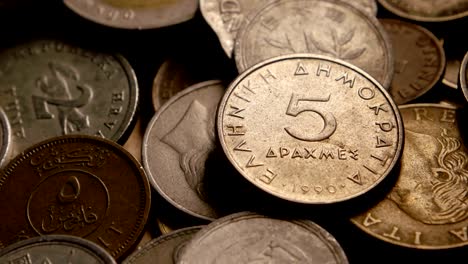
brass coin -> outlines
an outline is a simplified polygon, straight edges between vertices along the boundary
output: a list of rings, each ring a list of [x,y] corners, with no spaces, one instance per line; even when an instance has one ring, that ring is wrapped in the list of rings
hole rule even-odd
[[[467,101],[468,101],[468,52],[467,52],[464,57],[460,67],[459,74],[459,81],[460,87]]]
[[[30,264],[34,263],[49,264],[62,263],[85,264],[93,263],[98,264],[116,264],[112,256],[101,247],[91,241],[74,236],[58,235],[47,235],[18,242],[4,249],[0,250],[0,263],[17,264]]]
[[[375,17],[347,2],[336,0],[318,0],[314,1],[302,0],[280,0],[269,4],[251,15],[246,23],[242,26],[237,35],[235,47],[235,57],[237,68],[241,72],[257,63],[276,56],[297,53],[311,53],[329,56],[349,62],[363,69],[378,81],[387,89],[392,79],[393,71],[393,56],[390,42],[385,31]]]
[[[2,108],[0,108],[0,168],[2,168],[5,163],[6,160],[9,153],[9,147],[11,143],[11,130],[8,118]]]
[[[312,263],[347,264],[348,260],[343,250],[334,237],[321,227],[311,221],[301,220],[288,220],[276,218],[270,218],[266,216],[247,212],[241,212],[221,218],[201,229],[184,248],[180,254],[179,264],[194,264],[217,263],[229,264],[246,263]]]
[[[468,245],[467,235],[468,215],[468,193],[467,182],[468,172],[466,167],[468,160],[467,150],[461,138],[459,127],[460,123],[456,108],[448,106],[433,104],[413,104],[399,107],[403,118],[405,130],[405,143],[401,161],[401,167],[398,180],[389,194],[375,206],[366,212],[352,218],[352,222],[370,235],[393,244],[407,247],[423,249],[439,249],[459,247]]]
[[[198,8],[198,1],[194,0],[64,0],[64,4],[79,15],[96,23],[112,27],[131,29],[146,29],[163,27],[183,22],[193,18]]]
[[[222,147],[228,158],[240,173],[256,186],[274,195],[290,201],[313,204],[338,202],[355,197],[368,191],[384,179],[394,166],[400,156],[403,140],[403,129],[398,109],[389,95],[375,79],[356,67],[340,60],[309,54],[297,54],[275,58],[256,65],[241,75],[231,84],[220,105],[217,123],[218,133]]]
[[[0,211],[9,217],[3,219],[0,235],[0,248],[26,238],[42,235],[58,234],[71,235],[85,238],[94,242],[106,249],[114,258],[118,258],[128,252],[138,240],[142,233],[148,217],[150,206],[150,185],[142,168],[134,158],[120,146],[108,140],[92,136],[73,135],[53,138],[42,142],[26,150],[9,163],[0,175],[0,201],[10,201],[0,203]]]
[[[391,86],[389,90],[396,104],[404,104],[415,99],[424,94],[433,87],[440,79],[444,71],[445,65],[445,53],[437,38],[428,30],[420,26],[399,20],[389,19],[381,19],[380,21],[391,39],[395,58],[394,74]]]
[[[440,22],[453,20],[462,18],[468,15],[468,2],[465,0],[453,0],[449,1],[445,0],[434,0],[430,1],[424,0],[379,0],[379,3],[385,8],[391,12],[401,17],[413,20],[425,22]]]

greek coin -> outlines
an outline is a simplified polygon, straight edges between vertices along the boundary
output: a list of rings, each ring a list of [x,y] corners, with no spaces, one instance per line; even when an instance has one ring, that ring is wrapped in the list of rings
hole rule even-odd
[[[218,81],[206,81],[192,86],[182,91],[165,103],[148,124],[144,137],[142,151],[143,164],[153,187],[168,201],[176,207],[192,215],[205,219],[217,218],[217,214],[210,204],[208,203],[204,187],[205,163],[209,155],[215,149],[215,123],[216,109],[225,90],[222,84]]]
[[[197,226],[193,227],[190,227],[177,230],[152,240],[142,247],[140,248],[123,261],[122,264],[134,264],[142,263],[140,264],[151,263],[160,263],[169,264],[176,263],[176,260],[180,251],[183,247],[201,228],[201,226]]]
[[[217,35],[222,47],[229,58],[231,58],[233,50],[235,38],[240,27],[249,13],[264,5],[266,3],[274,1],[272,0],[200,0],[200,9],[203,16],[206,21]]]
[[[379,0],[379,3],[385,8],[391,12],[401,17],[413,20],[425,22],[440,22],[453,20],[463,18],[468,15],[468,2],[465,0],[453,0],[449,1],[445,0],[434,0],[430,1],[424,0]]]
[[[402,246],[421,249],[439,249],[459,247],[468,245],[467,237],[468,209],[466,205],[468,201],[468,188],[466,179],[468,175],[467,165],[468,159],[467,150],[463,143],[461,133],[459,129],[460,121],[458,117],[456,108],[434,104],[414,104],[399,107],[403,118],[405,131],[405,141],[400,170],[396,184],[383,200],[371,209],[352,218],[352,222],[367,233],[373,236],[390,243]]]
[[[462,91],[467,101],[468,101],[468,51],[465,55],[461,64],[459,75],[459,83]]]
[[[445,53],[437,38],[428,30],[420,26],[399,20],[389,19],[381,19],[380,21],[387,32],[392,42],[395,60],[394,73],[392,82],[389,90],[396,104],[404,104],[417,98],[425,93],[433,87],[440,79],[444,71],[445,63]]]
[[[63,0],[66,6],[81,16],[93,22],[112,27],[130,29],[142,29],[159,28],[184,22],[193,18],[198,8],[198,0]]]
[[[368,14],[355,6],[343,1],[333,0],[318,0],[314,1],[302,0],[280,0],[272,2],[253,14],[249,21],[242,26],[238,33],[235,46],[235,57],[237,69],[241,72],[257,63],[276,56],[297,53],[311,53],[329,56],[349,62],[361,68],[382,84],[385,88],[389,87],[393,73],[393,56],[390,42],[385,31],[375,17]]]
[[[0,110],[0,168],[2,168],[4,164],[8,154],[10,144],[11,136],[11,130],[8,119],[5,113],[1,107]]]
[[[74,236],[60,235],[47,235],[18,242],[4,249],[0,250],[0,263],[17,264],[24,264],[41,263],[45,264],[60,263],[87,264],[91,263],[112,264],[116,264],[115,260],[103,248],[88,240]]]
[[[26,150],[9,163],[0,175],[0,201],[10,201],[6,203],[0,203],[0,211],[9,217],[3,219],[0,235],[0,248],[24,239],[37,236],[56,234],[70,235],[85,238],[92,241],[105,249],[116,259],[127,253],[138,241],[143,232],[148,217],[150,206],[150,186],[143,169],[133,157],[119,145],[108,140],[93,136],[69,135],[54,138],[41,142]]]
[[[202,228],[182,250],[178,264],[221,263],[225,264],[244,263],[316,263],[343,264],[348,263],[345,253],[334,237],[321,227],[311,221],[301,220],[289,220],[274,218],[247,212],[242,212],[223,217]]]
[[[138,95],[136,76],[131,67],[123,57],[110,55],[87,50],[58,41],[52,40],[35,40],[0,52],[0,103],[8,117],[12,131],[12,155],[15,156],[28,147],[45,139],[60,135],[77,134],[95,135],[117,141],[129,127],[136,110]]]
[[[231,83],[220,104],[217,122],[218,134],[223,150],[236,169],[248,180],[261,189],[278,197],[291,201],[310,204],[332,203],[347,200],[360,195],[373,188],[387,176],[399,158],[403,141],[403,132],[401,119],[397,108],[390,96],[376,80],[358,68],[341,60],[310,54],[294,54],[275,58],[256,65],[248,70]]]

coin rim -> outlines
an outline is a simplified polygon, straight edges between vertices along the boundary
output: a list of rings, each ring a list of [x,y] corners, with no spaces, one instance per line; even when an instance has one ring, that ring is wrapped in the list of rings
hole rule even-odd
[[[468,56],[468,51],[467,51],[461,63],[461,67],[460,65],[458,80],[459,78],[460,87],[463,93],[466,100],[468,101],[468,93],[467,74]]]
[[[385,9],[398,16],[404,18],[420,22],[446,22],[454,20],[461,19],[467,16],[468,16],[468,10],[467,10],[463,12],[452,15],[436,17],[427,17],[419,15],[412,15],[401,10],[393,6],[386,0],[378,0],[378,1]]]
[[[8,163],[6,163],[8,156],[10,148],[11,142],[11,127],[7,116],[2,107],[0,105],[0,121],[2,129],[3,129],[2,134],[2,145],[0,149],[0,168],[2,168]]]

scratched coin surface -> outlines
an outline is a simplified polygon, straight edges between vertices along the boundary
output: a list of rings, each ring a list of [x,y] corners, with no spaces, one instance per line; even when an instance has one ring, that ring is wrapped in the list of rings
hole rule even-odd
[[[186,244],[201,228],[201,226],[196,226],[194,227],[190,227],[177,230],[169,233],[152,240],[136,251],[122,262],[122,264],[135,264],[158,263],[171,264],[175,263],[179,255],[181,250]]]
[[[468,101],[468,52],[467,52],[464,57],[460,67],[459,74],[459,81],[460,87],[467,101]]]
[[[446,62],[444,50],[436,37],[428,30],[420,26],[411,23],[393,19],[381,19],[380,21],[387,32],[392,42],[395,60],[394,73],[392,82],[389,90],[396,104],[404,104],[415,99],[429,91],[440,79],[444,71]]]
[[[116,264],[112,256],[101,247],[90,241],[79,237],[62,235],[47,235],[18,242],[4,249],[0,250],[0,263],[17,264],[30,264],[34,263],[49,264],[62,263],[85,264]]]
[[[369,234],[387,242],[407,247],[426,249],[438,249],[458,247],[467,245],[468,209],[466,205],[468,201],[468,188],[466,180],[468,176],[467,164],[468,160],[467,150],[462,140],[459,127],[464,121],[459,119],[456,109],[448,106],[425,104],[414,104],[399,107],[403,118],[405,130],[405,140],[404,149],[401,160],[401,167],[398,180],[393,188],[383,200],[366,212],[352,218],[352,222]]]
[[[205,164],[209,154],[215,149],[215,123],[216,109],[225,90],[220,81],[206,81],[192,86],[180,92],[163,105],[147,126],[143,142],[142,153],[143,163],[153,187],[171,204],[184,211],[195,216],[206,219],[218,218],[217,213],[207,201],[204,186]]]
[[[198,0],[63,0],[66,6],[81,16],[96,23],[102,24],[107,26],[119,28],[134,29],[142,29],[159,28],[184,22],[193,18],[198,8]]]
[[[79,134],[96,135],[116,141],[121,137],[129,126],[135,113],[138,99],[138,92],[135,74],[126,60],[120,56],[114,56],[83,49],[60,41],[52,40],[36,40],[4,50],[0,52],[0,103],[8,117],[12,131],[12,155],[18,154],[31,145],[51,137],[70,134]]]
[[[370,190],[386,177],[399,158],[402,146],[403,134],[401,119],[398,110],[390,96],[375,79],[356,67],[340,60],[309,54],[297,54],[275,58],[256,65],[238,77],[229,87],[219,107],[217,125],[219,138],[224,151],[228,158],[242,175],[256,186],[274,195],[290,201],[313,204],[338,202],[355,197]]]
[[[333,236],[321,227],[311,221],[303,220],[290,220],[275,218],[270,218],[266,216],[248,212],[243,212],[230,215],[217,220],[208,225],[198,232],[183,249],[178,263],[185,264],[214,263],[212,264],[257,263],[311,263],[343,264],[348,263],[345,253]]]
[[[381,83],[385,88],[389,87],[393,73],[393,55],[390,40],[377,19],[360,8],[343,1],[333,0],[318,0],[314,1],[302,0],[280,0],[266,5],[260,10],[249,17],[249,23],[245,23],[238,32],[235,45],[235,58],[237,67],[240,72],[257,63],[276,56],[297,53],[311,53],[329,56],[349,62],[363,69]]]
[[[464,0],[393,0],[379,0],[379,3],[385,8],[391,12],[401,17],[413,20],[425,22],[440,22],[463,18],[468,15],[468,1]]]
[[[92,241],[104,248],[116,259],[125,254],[138,240],[142,233],[147,220],[150,207],[150,186],[143,169],[133,157],[119,145],[110,141],[93,136],[69,135],[46,140],[30,148],[10,162],[0,175],[0,201],[11,201],[7,203],[0,203],[0,211],[9,216],[2,221],[0,236],[0,248],[20,240],[41,235],[60,234],[78,236]]]
[[[5,162],[9,153],[9,147],[11,143],[11,131],[8,119],[5,113],[1,107],[0,108],[0,168],[2,168],[5,164]]]

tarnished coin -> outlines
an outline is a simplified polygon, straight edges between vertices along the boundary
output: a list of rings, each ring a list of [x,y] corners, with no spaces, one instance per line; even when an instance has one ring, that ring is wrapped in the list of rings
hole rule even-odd
[[[206,201],[204,190],[204,183],[205,163],[210,153],[215,147],[215,116],[217,107],[225,90],[220,81],[207,81],[190,87],[182,91],[165,103],[152,119],[147,127],[143,141],[142,156],[144,165],[153,186],[161,195],[173,205],[182,210],[195,216],[206,219],[218,218],[216,211]]]
[[[116,264],[115,260],[103,248],[88,240],[74,236],[58,235],[47,235],[18,242],[4,249],[0,250],[0,263],[17,264],[30,264],[34,263],[49,264],[62,263],[85,264],[95,263],[110,264]]]
[[[405,129],[405,141],[399,177],[395,185],[386,198],[366,212],[352,218],[352,222],[369,234],[387,242],[407,247],[426,249],[437,249],[458,247],[467,245],[468,206],[467,167],[468,157],[466,148],[462,140],[459,128],[460,123],[458,118],[456,109],[448,106],[425,104],[415,104],[400,107]]]
[[[249,22],[244,24],[239,31],[236,41],[235,52],[236,65],[240,72],[257,63],[276,56],[297,53],[311,53],[329,56],[349,62],[363,69],[381,83],[385,88],[389,87],[393,73],[393,56],[390,42],[385,31],[376,18],[347,2],[335,0],[318,0],[314,1],[302,0],[280,0],[269,4],[253,14]]]
[[[121,137],[129,126],[135,113],[138,99],[138,94],[136,77],[131,67],[123,57],[94,52],[54,40],[36,40],[0,52],[0,105],[8,116],[12,130],[12,155],[16,155],[33,144],[55,136],[71,134],[79,134],[96,135],[116,141]]]
[[[137,242],[142,233],[147,220],[150,207],[150,186],[143,169],[131,155],[116,143],[95,136],[68,135],[47,140],[29,148],[10,162],[0,175],[0,201],[10,201],[0,203],[0,209],[3,214],[8,216],[3,219],[0,228],[0,248],[27,238],[40,235],[59,234],[71,235],[85,238],[94,242],[106,249],[115,258],[122,256]]]
[[[176,263],[176,260],[180,251],[185,245],[202,227],[200,226],[196,226],[194,227],[190,227],[177,230],[152,240],[141,248],[139,249],[123,261],[122,264],[128,264],[139,263],[143,264],[150,263],[156,263],[169,264]]]
[[[304,220],[289,220],[273,218],[253,213],[243,212],[224,217],[208,225],[198,232],[184,248],[180,255],[179,264],[218,263],[228,264],[233,263],[317,263],[341,264],[348,263],[345,253],[333,236],[313,222]]]
[[[468,1],[464,0],[430,0],[432,1],[424,0],[379,0],[379,3],[389,11],[401,17],[413,20],[427,22],[442,22],[462,18],[468,15]]]
[[[389,19],[381,19],[380,21],[387,32],[392,42],[395,60],[394,73],[392,83],[389,91],[396,104],[404,104],[421,96],[433,87],[440,79],[444,71],[446,61],[444,51],[437,38],[428,30],[420,26],[399,20]]]
[[[136,29],[142,29],[157,28],[181,23],[193,18],[198,8],[198,0],[64,0],[65,5],[81,16],[94,22],[108,26],[119,28]]]
[[[9,123],[8,118],[2,108],[0,106],[0,168],[2,168],[9,152],[9,147],[11,143],[11,129]]]
[[[468,52],[467,52],[464,57],[460,67],[459,74],[459,81],[460,87],[467,101],[468,101]]]
[[[231,84],[220,105],[217,123],[218,133],[222,147],[228,158],[242,175],[256,186],[278,197],[295,202],[315,204],[336,202],[353,198],[370,190],[387,176],[399,158],[402,149],[403,135],[402,123],[398,110],[390,96],[375,79],[356,67],[340,60],[309,54],[297,54],[275,58],[256,65],[241,75]]]

